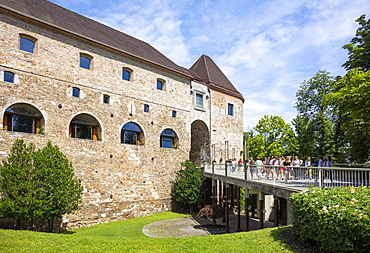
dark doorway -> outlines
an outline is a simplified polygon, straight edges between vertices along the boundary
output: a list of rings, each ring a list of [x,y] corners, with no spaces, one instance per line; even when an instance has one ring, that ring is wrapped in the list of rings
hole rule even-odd
[[[191,125],[191,143],[190,160],[198,166],[200,166],[202,161],[210,162],[210,138],[209,131],[207,126],[204,122],[200,120],[195,120]]]

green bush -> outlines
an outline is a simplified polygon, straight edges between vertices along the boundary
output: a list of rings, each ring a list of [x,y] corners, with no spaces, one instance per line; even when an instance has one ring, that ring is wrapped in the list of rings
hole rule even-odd
[[[174,190],[173,195],[175,200],[180,203],[188,204],[191,212],[192,212],[192,208],[193,204],[197,204],[203,202],[203,177],[202,170],[196,167],[196,165],[188,160],[187,160],[181,164],[184,169],[182,169],[176,172],[176,180],[174,184]]]
[[[291,198],[293,218],[293,226],[296,234],[304,241],[316,241],[325,251],[340,252],[368,252],[370,245],[370,189],[366,187],[347,187],[343,188],[311,188],[305,192],[292,194]]]

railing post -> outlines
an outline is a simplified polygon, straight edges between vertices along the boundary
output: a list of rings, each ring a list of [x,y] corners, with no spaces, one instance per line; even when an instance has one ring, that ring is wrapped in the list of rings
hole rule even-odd
[[[321,173],[323,173],[322,169],[319,169],[319,171],[318,175],[319,173],[318,177],[319,187],[322,187],[323,183],[323,176],[322,178],[323,174]]]

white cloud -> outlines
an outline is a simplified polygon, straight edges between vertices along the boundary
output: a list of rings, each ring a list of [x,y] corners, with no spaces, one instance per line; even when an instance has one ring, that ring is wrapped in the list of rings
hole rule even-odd
[[[228,0],[206,0],[202,1],[190,0],[177,1],[163,0],[140,0],[136,1],[120,0],[108,0],[104,1],[80,0],[71,1],[61,0],[52,1],[111,26],[121,30],[126,33],[149,43],[176,63],[189,68],[195,60],[203,54],[210,56],[245,97],[244,114],[244,129],[251,129],[263,115],[279,115],[289,124],[296,113],[294,108],[295,94],[303,80],[309,79],[320,69],[329,71],[333,75],[341,75],[345,73],[341,66],[347,59],[347,52],[341,47],[350,41],[359,25],[353,21],[370,9],[370,0],[293,0],[289,1],[273,0],[260,1]]]

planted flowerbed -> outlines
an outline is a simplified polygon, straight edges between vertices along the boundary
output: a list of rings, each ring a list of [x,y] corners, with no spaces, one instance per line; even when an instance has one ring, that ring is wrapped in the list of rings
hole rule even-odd
[[[370,248],[370,189],[365,187],[346,187],[342,188],[310,188],[308,191],[294,194],[291,197],[293,216],[293,224],[294,230],[301,240],[312,243],[317,243],[323,249],[327,251],[338,252],[367,252]]]

